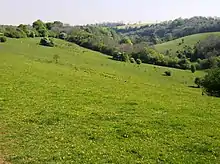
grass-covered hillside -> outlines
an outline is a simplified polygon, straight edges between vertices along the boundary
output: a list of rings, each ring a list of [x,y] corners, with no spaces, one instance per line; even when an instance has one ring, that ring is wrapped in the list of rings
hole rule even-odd
[[[199,88],[188,87],[193,85],[194,78],[205,74],[198,71],[194,74],[188,71],[166,68],[143,64],[139,66],[135,64],[112,61],[109,57],[60,40],[55,40],[56,47],[52,48],[39,46],[39,38],[33,39],[10,39],[5,43],[0,43],[0,147],[0,163],[4,161],[15,164],[62,163],[182,163],[220,163],[220,107],[219,98],[204,96]],[[172,76],[163,76],[164,71],[172,71]],[[56,64],[54,56],[57,60]]]
[[[201,41],[207,38],[208,36],[213,35],[220,36],[220,32],[209,32],[211,33],[206,33],[196,34],[184,37],[174,40],[160,44],[155,45],[155,49],[160,52],[163,53],[164,53],[168,50],[170,50],[170,52],[174,54],[179,50],[183,50],[184,46],[192,46],[192,47],[199,41]],[[184,41],[182,45],[182,40],[184,40]]]

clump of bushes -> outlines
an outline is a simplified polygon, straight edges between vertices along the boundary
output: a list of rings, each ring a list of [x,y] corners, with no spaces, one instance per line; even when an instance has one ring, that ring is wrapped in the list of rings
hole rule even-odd
[[[58,37],[59,37],[59,39],[65,40],[67,38],[67,34],[63,32],[61,33],[60,33]]]
[[[207,94],[213,96],[220,97],[220,68],[217,68],[210,70],[207,75],[203,78],[199,80],[197,78],[197,82],[203,89]]]
[[[142,61],[139,59],[137,59],[136,62],[138,65],[142,64]]]
[[[136,63],[135,59],[134,58],[130,58],[130,62],[132,63]]]
[[[53,47],[55,46],[53,40],[49,38],[45,37],[40,40],[40,45],[46,46]]]
[[[26,38],[27,36],[25,32],[18,28],[17,29],[12,27],[8,27],[7,29],[6,27],[4,34],[6,37],[15,38]]]
[[[201,78],[197,77],[196,76],[194,83],[198,86],[196,87],[200,88],[201,84],[202,80],[201,82]]]
[[[196,66],[195,65],[191,65],[191,72],[194,73],[195,73],[196,69]]]
[[[53,57],[54,60],[57,65],[59,58],[60,60],[60,56],[57,54],[56,53]]]
[[[4,36],[0,36],[0,42],[6,42],[7,40],[8,39]]]
[[[166,76],[171,76],[172,75],[171,71],[165,71],[164,74]]]
[[[35,36],[35,34],[32,30],[29,35],[29,37],[34,38]]]
[[[112,56],[113,60],[114,60],[126,62],[129,62],[129,58],[128,54],[119,52],[114,52],[113,57]]]

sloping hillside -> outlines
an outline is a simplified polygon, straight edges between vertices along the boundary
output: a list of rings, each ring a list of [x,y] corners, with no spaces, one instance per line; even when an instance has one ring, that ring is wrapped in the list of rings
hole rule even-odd
[[[147,25],[139,27],[134,27],[117,29],[117,27],[115,30],[120,33],[130,36],[133,40],[134,44],[135,42],[146,41],[155,44],[159,42],[163,42],[167,41],[172,40],[175,38],[179,38],[195,34],[209,32],[219,32],[220,30],[220,19],[218,18],[196,16],[188,19],[178,18],[174,20],[166,21],[158,23],[152,24]]]
[[[172,53],[176,53],[177,50],[181,50],[183,49],[185,45],[191,46],[193,47],[197,42],[202,40],[206,38],[211,35],[219,35],[220,37],[220,32],[212,32],[210,33],[204,33],[192,35],[184,37],[174,40],[160,44],[155,45],[155,49],[160,52],[163,53],[164,53],[168,50],[172,51],[170,52]],[[182,41],[184,40],[184,42]],[[183,45],[182,43],[183,42]]]
[[[55,39],[57,47],[51,48],[39,46],[39,38],[33,39],[10,39],[5,43],[0,43],[0,147],[0,158],[13,164],[34,163],[218,163],[220,159],[220,106],[218,98],[202,96],[200,89],[189,87],[193,85],[194,78],[205,73],[197,71],[194,75],[189,71],[173,69],[142,64],[138,65],[113,61],[106,56],[80,47],[76,45]],[[168,77],[163,75],[165,70],[171,70],[172,76]],[[53,60],[55,56],[59,56],[57,63]]]

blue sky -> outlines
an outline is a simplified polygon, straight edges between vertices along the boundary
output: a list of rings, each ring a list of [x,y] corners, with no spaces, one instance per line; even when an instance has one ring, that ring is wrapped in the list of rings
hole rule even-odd
[[[183,18],[195,16],[220,16],[220,0],[0,0],[0,4],[1,8],[0,13],[0,24],[21,24],[19,23],[31,24],[35,20],[40,19],[44,21],[50,21],[59,20],[65,23],[68,23],[72,25],[81,24],[87,24],[94,23],[111,21],[136,22],[140,21],[145,22],[153,22],[174,19],[174,18],[183,17]]]

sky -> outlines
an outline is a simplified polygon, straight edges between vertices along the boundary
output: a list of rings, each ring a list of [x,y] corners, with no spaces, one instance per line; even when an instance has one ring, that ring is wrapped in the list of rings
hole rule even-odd
[[[144,23],[151,23],[174,19],[180,17],[184,18],[188,18],[194,16],[220,16],[220,0],[0,0],[0,24],[11,24],[16,25],[21,24],[32,24],[33,21],[40,19],[47,22],[56,20],[73,25],[91,24],[105,22],[117,22],[122,21],[126,23],[134,23],[140,21]]]

